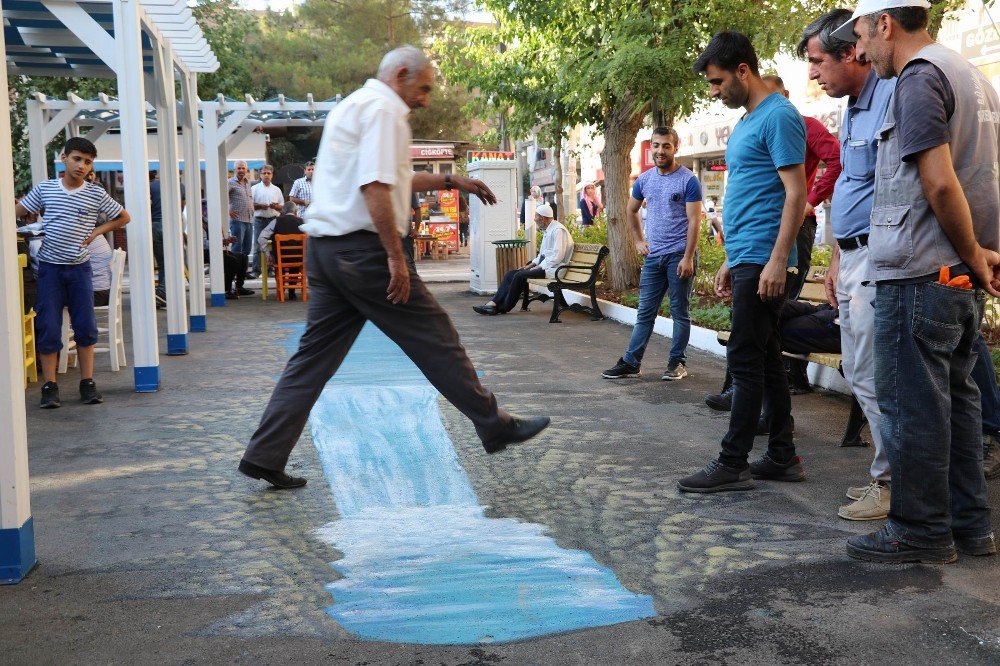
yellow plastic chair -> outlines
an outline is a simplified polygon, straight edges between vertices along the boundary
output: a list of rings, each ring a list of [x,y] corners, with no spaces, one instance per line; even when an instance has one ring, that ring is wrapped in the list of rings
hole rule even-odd
[[[32,382],[37,382],[37,360],[35,350],[35,339],[33,326],[35,315],[34,309],[24,315],[24,291],[23,270],[27,265],[28,256],[19,253],[18,257],[21,311],[23,316],[22,325],[22,333],[24,360],[25,389]]]

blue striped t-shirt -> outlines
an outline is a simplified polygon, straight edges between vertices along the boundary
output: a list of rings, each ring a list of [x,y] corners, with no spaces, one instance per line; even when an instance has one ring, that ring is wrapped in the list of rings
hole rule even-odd
[[[61,179],[52,179],[38,183],[20,202],[23,207],[33,213],[41,213],[45,223],[45,234],[37,259],[48,263],[72,265],[84,263],[89,260],[89,250],[81,244],[95,229],[99,213],[104,213],[108,220],[114,220],[123,212],[123,208],[99,185],[87,183],[73,190],[66,189]]]

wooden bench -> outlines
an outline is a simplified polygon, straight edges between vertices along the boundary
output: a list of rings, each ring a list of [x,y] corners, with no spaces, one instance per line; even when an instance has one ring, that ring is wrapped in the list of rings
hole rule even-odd
[[[863,411],[856,397],[851,393],[852,403],[847,426],[840,444],[841,447],[867,447],[871,444],[861,437],[861,433],[867,421]],[[842,361],[842,355],[838,354],[822,352],[803,355],[786,352],[782,352],[784,356],[802,360],[835,369],[843,376]],[[815,303],[827,303],[825,284],[814,276],[810,276],[804,284],[798,299]],[[718,331],[717,341],[724,346],[729,341],[730,331]]]
[[[561,312],[568,309],[574,312],[590,313],[594,321],[605,319],[600,310],[596,295],[596,289],[600,269],[609,253],[608,247],[597,244],[577,244],[569,264],[558,268],[555,273],[555,279],[541,278],[532,279],[525,285],[521,310],[527,311],[530,302],[537,300],[543,302],[553,298],[553,309],[549,323],[562,323],[559,317]],[[562,294],[563,289],[582,289],[589,290],[592,305],[568,304]],[[538,288],[547,288],[554,296],[532,291],[532,287]]]

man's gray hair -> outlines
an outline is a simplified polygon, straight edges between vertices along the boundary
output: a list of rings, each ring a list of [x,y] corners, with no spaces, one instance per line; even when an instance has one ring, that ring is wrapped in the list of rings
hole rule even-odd
[[[387,82],[391,80],[399,69],[404,68],[408,69],[408,80],[413,81],[419,73],[431,65],[429,58],[421,49],[411,45],[405,45],[392,50],[383,57],[376,76],[380,81]]]
[[[234,169],[238,167],[238,166],[242,164],[243,166],[248,167],[247,161],[243,160],[238,160],[234,162]]]

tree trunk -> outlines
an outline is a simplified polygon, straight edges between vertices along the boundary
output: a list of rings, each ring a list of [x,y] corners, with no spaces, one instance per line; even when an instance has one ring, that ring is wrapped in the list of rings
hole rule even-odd
[[[634,145],[636,136],[643,123],[645,108],[637,111],[631,95],[626,94],[619,101],[617,105],[606,114],[603,122],[605,143],[601,158],[604,175],[604,209],[607,223],[608,243],[610,251],[608,274],[612,289],[622,291],[638,286],[640,267],[639,257],[635,250],[634,239],[627,217],[631,164],[630,153]]]
[[[552,131],[553,152],[554,170],[555,201],[557,202],[557,220],[562,223],[565,219],[566,211],[565,201],[563,195],[564,191],[562,176],[563,172],[562,167],[561,157],[563,137],[560,130]]]

